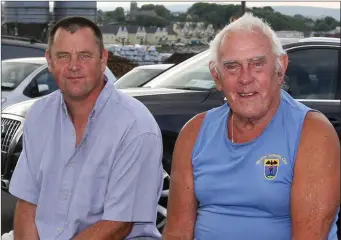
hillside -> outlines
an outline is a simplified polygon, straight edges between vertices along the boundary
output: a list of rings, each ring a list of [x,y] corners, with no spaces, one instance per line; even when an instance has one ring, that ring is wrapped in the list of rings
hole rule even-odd
[[[332,17],[337,20],[340,21],[340,9],[326,8],[311,7],[303,6],[271,6],[271,1],[269,4],[274,10],[286,15],[292,16],[296,14],[300,14],[306,17],[309,17],[316,21],[317,18],[321,18],[327,16],[328,16]],[[168,9],[172,12],[186,12],[188,8],[192,6],[192,4],[175,4],[173,5],[166,6],[167,10]]]

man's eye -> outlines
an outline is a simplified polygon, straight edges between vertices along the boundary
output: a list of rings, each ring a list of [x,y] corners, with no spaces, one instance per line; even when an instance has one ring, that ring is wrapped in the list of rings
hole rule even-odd
[[[253,67],[258,68],[258,69],[263,67],[264,65],[264,63],[262,62],[254,62],[253,65]]]
[[[86,54],[81,54],[79,55],[80,59],[89,59],[90,57],[90,55]]]
[[[68,55],[64,54],[62,55],[58,55],[58,59],[67,59],[68,57]]]
[[[225,69],[229,71],[234,72],[238,70],[238,66],[235,64],[226,64],[225,67]]]

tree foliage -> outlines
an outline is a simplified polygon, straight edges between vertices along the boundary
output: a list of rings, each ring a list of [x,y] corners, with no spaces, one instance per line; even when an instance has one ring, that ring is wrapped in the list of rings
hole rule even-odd
[[[169,24],[169,22],[163,18],[159,17],[150,16],[146,16],[138,15],[137,17],[136,15],[135,21],[133,21],[134,24],[147,27],[151,26],[164,27],[168,26]]]
[[[135,20],[130,24],[136,24],[144,26],[156,26],[163,27],[169,25],[173,22],[182,22],[189,21],[196,22],[200,21],[209,24],[213,24],[214,28],[221,28],[228,24],[229,24],[231,18],[241,16],[241,5],[225,4],[227,5],[221,4],[202,2],[198,2],[193,4],[186,12],[175,16],[163,5],[146,4],[141,6],[140,10],[153,10],[158,16],[138,15]],[[340,22],[331,17],[324,17],[315,21],[308,17],[298,14],[291,16],[276,12],[270,5],[265,7],[260,7],[246,8],[246,11],[252,12],[256,16],[261,17],[269,23],[275,31],[288,30],[294,30],[308,33],[312,31],[329,31],[340,25]],[[97,18],[99,22],[108,23],[113,22],[117,22],[121,23],[125,22],[124,10],[120,6],[113,11],[100,12],[101,16]]]

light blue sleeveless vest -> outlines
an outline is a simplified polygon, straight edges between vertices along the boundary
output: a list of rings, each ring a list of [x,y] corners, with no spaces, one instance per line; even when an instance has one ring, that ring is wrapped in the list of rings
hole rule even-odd
[[[232,143],[227,136],[227,125],[230,109],[227,104],[207,112],[194,147],[192,157],[195,195],[199,203],[195,228],[195,240],[255,240],[262,239],[291,240],[290,199],[290,195],[294,165],[304,119],[307,112],[313,110],[296,101],[282,89],[280,105],[272,120],[261,135],[256,139],[247,143],[240,144]],[[336,218],[329,234],[329,240],[337,239]]]

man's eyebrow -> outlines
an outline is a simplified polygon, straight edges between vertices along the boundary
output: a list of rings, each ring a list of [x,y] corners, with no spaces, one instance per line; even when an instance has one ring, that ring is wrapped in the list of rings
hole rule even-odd
[[[222,63],[227,64],[234,64],[239,62],[235,60],[234,60],[222,60]]]
[[[265,61],[265,56],[255,56],[257,57],[250,58],[249,57],[248,62],[259,61]]]
[[[247,59],[248,62],[260,61],[264,61],[265,60],[265,56],[261,55],[263,56],[257,56],[250,58]],[[233,64],[238,63],[240,62],[236,60],[232,60],[226,59],[227,60],[223,60],[221,61],[225,64]]]
[[[92,55],[94,54],[90,51],[88,50],[84,50],[77,53],[78,54],[87,54]],[[71,53],[64,51],[59,51],[55,53],[57,54],[55,55],[69,54]]]
[[[69,54],[68,52],[63,51],[60,51],[56,52],[56,55]]]
[[[93,52],[92,52],[88,50],[84,50],[77,53],[87,54],[92,55],[93,55]]]

